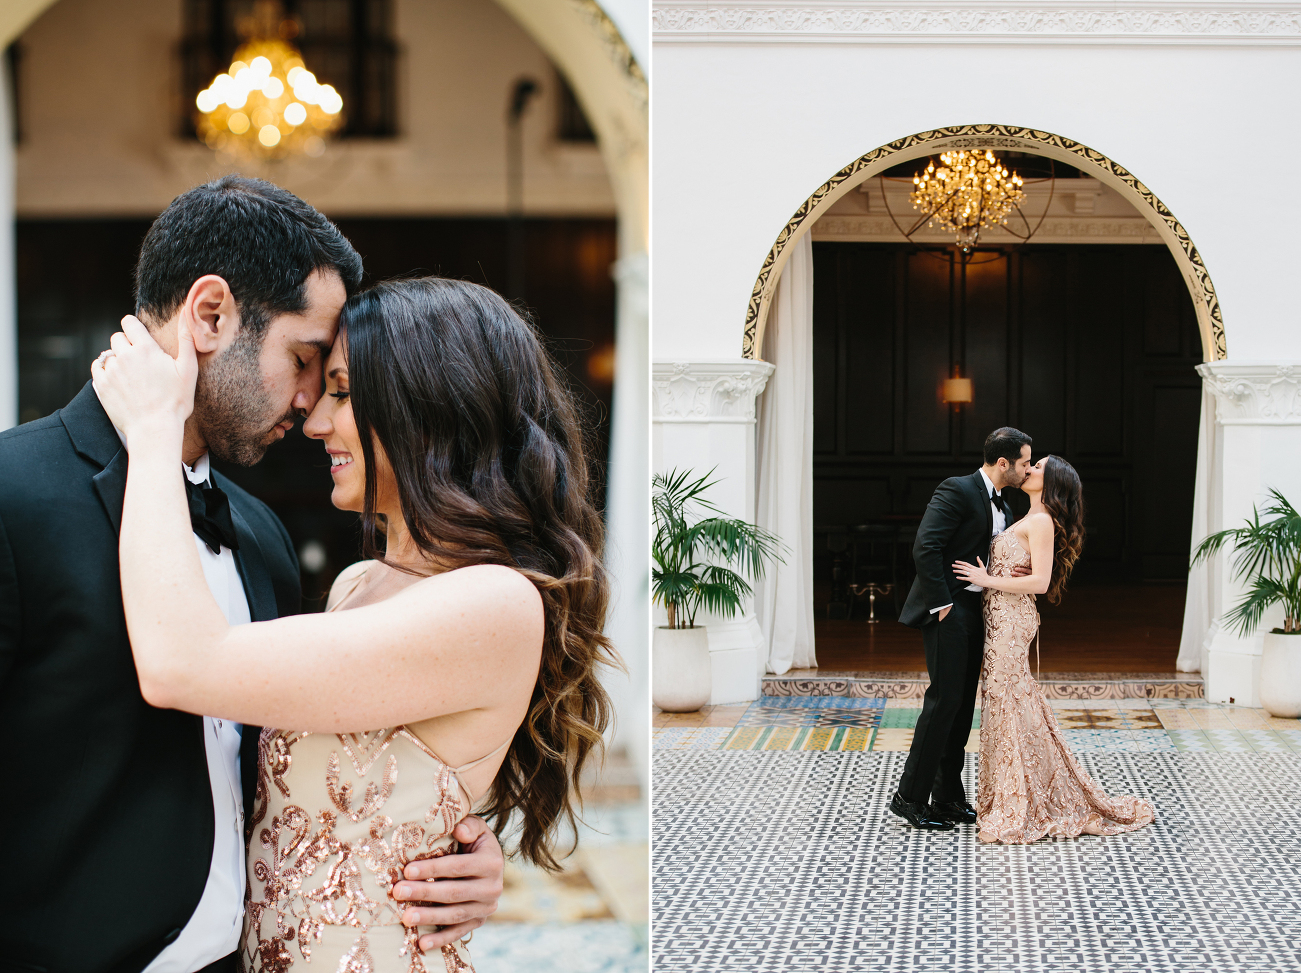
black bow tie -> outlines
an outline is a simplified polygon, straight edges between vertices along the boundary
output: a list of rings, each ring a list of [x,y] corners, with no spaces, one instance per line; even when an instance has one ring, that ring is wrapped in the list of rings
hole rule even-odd
[[[197,485],[184,476],[187,491],[191,522],[194,533],[205,543],[214,554],[219,554],[221,545],[233,550],[239,549],[227,495],[208,481]]]
[[[991,493],[990,499],[993,506],[999,510],[1004,514],[1005,520],[1010,520],[1010,512],[1003,497],[999,492],[996,491]]]

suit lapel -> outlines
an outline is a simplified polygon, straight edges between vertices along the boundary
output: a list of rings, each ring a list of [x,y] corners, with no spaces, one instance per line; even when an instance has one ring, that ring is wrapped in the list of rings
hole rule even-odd
[[[128,464],[128,454],[125,447],[121,447],[106,467],[92,478],[92,482],[116,533],[120,534],[120,528],[124,503]]]
[[[255,535],[235,504],[231,504],[232,519],[240,547],[234,553],[239,573],[243,583],[252,621],[274,620],[279,617],[273,585]]]
[[[58,413],[77,454],[101,467],[100,472],[92,477],[92,482],[115,532],[119,534],[127,476],[128,454],[92,387],[89,381],[76,396]]]
[[[981,474],[978,470],[972,477],[972,482],[984,516],[985,532],[985,538],[991,538],[993,533],[993,518],[992,505]]]

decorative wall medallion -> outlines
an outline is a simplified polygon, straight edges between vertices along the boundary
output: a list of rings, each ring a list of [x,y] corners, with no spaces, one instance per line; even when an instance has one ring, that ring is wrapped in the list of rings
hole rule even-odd
[[[1166,206],[1140,181],[1121,166],[1095,150],[1056,134],[1021,127],[986,124],[948,127],[914,134],[874,149],[838,171],[797,209],[777,238],[764,261],[748,302],[741,352],[745,358],[757,359],[760,333],[777,280],[772,273],[788,244],[799,235],[806,221],[816,217],[833,192],[868,169],[885,171],[889,157],[920,148],[933,153],[952,147],[1015,149],[1035,153],[1049,148],[1068,155],[1071,164],[1086,173],[1103,173],[1127,187],[1127,199],[1152,220],[1165,226],[1175,240],[1172,250],[1187,276],[1200,325],[1209,332],[1212,356],[1216,361],[1227,357],[1222,315],[1215,289],[1201,257],[1186,231]]]
[[[1008,38],[1035,41],[1168,43],[1253,41],[1294,42],[1301,40],[1301,8],[1291,4],[1263,3],[1201,3],[1176,5],[1161,3],[1039,3],[1035,4],[926,2],[911,4],[861,2],[845,3],[753,2],[682,0],[655,0],[652,25],[657,41],[807,41],[821,38],[831,41],[874,40],[977,42]]]
[[[1228,425],[1288,425],[1301,424],[1301,363],[1281,364],[1274,362],[1257,363],[1215,362],[1198,366],[1198,371],[1203,377],[1205,386],[1215,394],[1218,423]]]
[[[653,367],[653,420],[663,422],[704,422],[709,421],[754,422],[756,399],[763,390],[774,368],[770,363],[755,361],[733,360],[714,362],[654,362]]]

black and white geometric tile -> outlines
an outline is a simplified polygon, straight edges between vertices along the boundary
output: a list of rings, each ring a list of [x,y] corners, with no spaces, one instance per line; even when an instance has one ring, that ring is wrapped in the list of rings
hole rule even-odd
[[[654,752],[653,863],[653,952],[655,973],[822,971],[826,973],[975,973],[1268,973],[1301,969],[1301,755],[1292,753],[1084,752],[1079,759],[1109,793],[1148,797],[1158,809],[1155,824],[1130,835],[1041,842],[1028,846],[983,845],[969,826],[944,834],[909,829],[886,810],[907,754],[895,752],[737,751],[663,749]],[[968,756],[968,795],[974,796],[975,754]]]

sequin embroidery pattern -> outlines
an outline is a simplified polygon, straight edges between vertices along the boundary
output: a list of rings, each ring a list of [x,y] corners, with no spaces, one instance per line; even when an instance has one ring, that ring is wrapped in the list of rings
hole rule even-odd
[[[986,589],[983,595],[985,638],[981,700],[980,753],[977,802],[978,836],[981,841],[1024,844],[1046,837],[1067,838],[1083,834],[1112,835],[1139,829],[1155,820],[1152,803],[1135,797],[1109,797],[1082,768],[1067,745],[1054,714],[1029,669],[1029,651],[1038,631],[1039,619],[1034,596]],[[988,571],[993,576],[1010,577],[1014,565],[1030,565],[1030,558],[1011,528],[994,537]]]
[[[408,863],[455,852],[451,831],[467,812],[459,783],[449,767],[403,726],[360,734],[316,734],[264,729],[259,741],[258,784],[249,851],[249,888],[240,968],[247,973],[282,973],[302,967],[347,973],[474,973],[467,949],[459,942],[427,955],[418,950],[418,938],[436,927],[406,928],[401,922],[402,908],[389,894]]]

